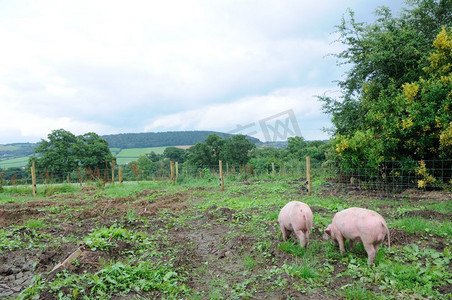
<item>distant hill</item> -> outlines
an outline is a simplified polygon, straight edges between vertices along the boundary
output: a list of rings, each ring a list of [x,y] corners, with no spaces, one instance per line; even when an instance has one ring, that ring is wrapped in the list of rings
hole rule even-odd
[[[100,136],[108,142],[110,148],[117,148],[118,151],[122,149],[141,148],[162,147],[188,145],[193,145],[199,142],[203,142],[210,134],[214,133],[223,138],[226,139],[233,135],[230,134],[212,131],[173,131],[167,132],[131,133],[126,133]],[[15,166],[26,161],[28,156],[34,153],[34,149],[37,145],[37,143],[11,143],[13,144],[0,145],[0,159],[3,163],[3,167],[7,167],[7,165]],[[247,136],[247,139],[251,142],[257,144],[262,143],[259,139]],[[19,159],[17,158],[23,158],[20,163],[13,161],[9,162],[9,160]]]
[[[108,142],[110,148],[119,148],[123,149],[132,148],[159,147],[166,146],[193,145],[199,142],[203,142],[209,135],[213,133],[225,139],[233,136],[230,134],[212,131],[171,131],[167,132],[159,132],[137,133],[129,133],[108,135],[100,136]],[[256,144],[261,142],[259,139],[247,136],[247,139],[251,142]]]
[[[34,148],[35,148],[37,144],[35,143],[12,143],[14,144],[0,145],[0,160],[5,159],[20,157],[24,156],[28,156],[34,153]]]

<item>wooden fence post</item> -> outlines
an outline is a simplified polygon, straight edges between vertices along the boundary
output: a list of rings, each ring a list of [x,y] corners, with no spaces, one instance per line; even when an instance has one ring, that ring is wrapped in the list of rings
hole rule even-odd
[[[272,174],[274,177],[275,173],[275,166],[274,162],[271,163],[272,169]]]
[[[77,165],[77,173],[80,185],[81,187],[82,185],[82,177],[81,172],[79,167]]]
[[[219,165],[220,177],[221,191],[224,191],[224,182],[223,171],[222,162],[223,161],[219,160]]]
[[[171,173],[171,179],[174,186],[175,183],[175,177],[174,162],[172,161],[170,161]]]
[[[115,160],[116,159],[112,158],[111,168],[111,172],[112,184],[114,184],[115,180]]]
[[[31,169],[32,181],[32,193],[34,197],[37,195],[37,191],[36,178],[36,174],[35,163],[33,160]]]
[[[312,191],[311,188],[311,171],[310,160],[310,156],[307,156],[306,159],[306,171],[307,183],[308,195],[310,196]]]
[[[122,166],[119,166],[119,172],[118,170],[119,174],[119,183],[122,184],[123,182],[123,173]]]
[[[178,162],[175,162],[175,176],[177,180],[178,177]]]

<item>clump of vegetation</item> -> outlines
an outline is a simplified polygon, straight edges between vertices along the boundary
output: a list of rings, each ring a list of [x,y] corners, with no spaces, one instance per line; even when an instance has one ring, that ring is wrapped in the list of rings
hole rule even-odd
[[[452,78],[451,74],[452,58],[450,54],[452,43],[452,31],[450,27],[444,27],[444,20],[450,19],[450,14],[446,8],[448,1],[432,1],[421,0],[410,2],[411,8],[406,10],[399,16],[393,16],[387,7],[376,10],[377,19],[374,23],[368,24],[356,21],[353,11],[349,11],[346,17],[338,27],[339,41],[346,46],[345,50],[336,55],[339,64],[350,64],[350,69],[339,83],[342,93],[340,100],[325,96],[320,98],[324,105],[324,111],[332,115],[332,121],[334,125],[331,156],[337,161],[342,168],[380,168],[382,174],[388,176],[391,170],[382,170],[383,162],[398,161],[413,162],[410,172],[415,174],[416,161],[424,160],[447,159],[451,157],[452,145],[449,138],[451,127]],[[419,182],[420,187],[424,188],[432,178],[428,177]]]

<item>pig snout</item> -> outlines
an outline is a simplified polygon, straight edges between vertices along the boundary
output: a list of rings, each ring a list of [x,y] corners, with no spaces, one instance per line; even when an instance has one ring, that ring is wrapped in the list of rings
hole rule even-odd
[[[323,240],[328,241],[331,237],[331,223],[324,231],[323,237],[322,235]]]

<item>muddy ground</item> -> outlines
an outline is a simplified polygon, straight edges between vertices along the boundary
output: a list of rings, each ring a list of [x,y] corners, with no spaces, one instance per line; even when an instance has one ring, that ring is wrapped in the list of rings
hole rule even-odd
[[[181,212],[186,213],[193,203],[197,201],[196,190],[166,194],[156,190],[143,190],[135,196],[112,198],[96,197],[97,189],[86,186],[81,194],[57,195],[21,204],[0,204],[0,228],[24,225],[31,219],[44,219],[46,226],[35,230],[53,239],[71,236],[73,240],[80,240],[101,225],[108,226],[120,220],[123,226],[140,231],[147,231],[158,228],[167,228],[167,222],[158,217],[158,212],[163,209],[168,209],[175,217]],[[227,278],[230,285],[244,281],[246,276],[243,272],[243,255],[253,255],[256,251],[256,236],[244,234],[235,234],[233,238],[229,238],[231,229],[228,223],[233,221],[237,216],[236,212],[230,209],[213,206],[204,211],[192,211],[187,225],[174,231],[169,231],[167,240],[182,249],[179,256],[172,263],[177,267],[181,267],[195,275],[189,279],[188,286],[195,291],[207,291],[213,278]],[[51,270],[81,246],[82,252],[78,259],[78,264],[67,266],[71,271],[76,273],[95,272],[101,269],[101,261],[114,261],[121,258],[121,253],[133,246],[126,243],[119,243],[117,248],[111,251],[91,251],[78,242],[72,241],[56,245],[42,239],[40,246],[29,249],[8,250],[0,254],[0,298],[14,297],[30,285],[33,276],[40,273],[45,278],[52,278],[56,273]],[[299,298],[307,295],[291,287],[291,277],[285,274],[281,274],[289,284],[284,290],[266,290],[264,282],[256,288],[253,299],[284,299],[292,297]],[[309,294],[309,299],[326,299],[335,298],[335,292],[345,286],[350,279],[345,276],[339,277],[333,276],[344,270],[345,266],[338,261],[326,290],[322,290]],[[277,248],[281,242],[276,223],[269,221],[266,225],[271,237],[270,256],[281,263],[294,261],[295,257]],[[392,245],[407,245],[419,240],[420,236],[397,229],[390,229]],[[417,216],[428,219],[451,220],[452,215],[430,210],[407,211],[406,216]],[[428,196],[416,193],[412,201],[421,201],[425,198],[441,201],[447,200],[448,194],[434,192]],[[140,221],[124,221],[124,216],[131,211],[141,217],[145,217],[152,225],[144,224]],[[429,240],[430,246],[440,251],[446,247],[445,238],[436,237]],[[25,226],[14,232],[23,238],[30,237],[32,231]],[[301,198],[306,188],[299,182],[293,182]],[[314,213],[329,213],[328,209],[315,205],[312,209]],[[52,299],[56,297],[47,290],[40,294],[42,299]],[[321,232],[314,231],[310,240],[321,240]],[[194,272],[207,261],[208,267],[206,272]],[[392,207],[383,208],[382,214],[392,215]],[[452,292],[449,284],[442,287],[444,294]],[[158,292],[140,296],[159,297]],[[70,212],[70,216],[61,216],[60,211]],[[348,197],[360,197],[351,192]],[[258,268],[266,267],[257,263]],[[324,194],[338,193],[329,191]],[[205,192],[203,187],[198,191]]]

